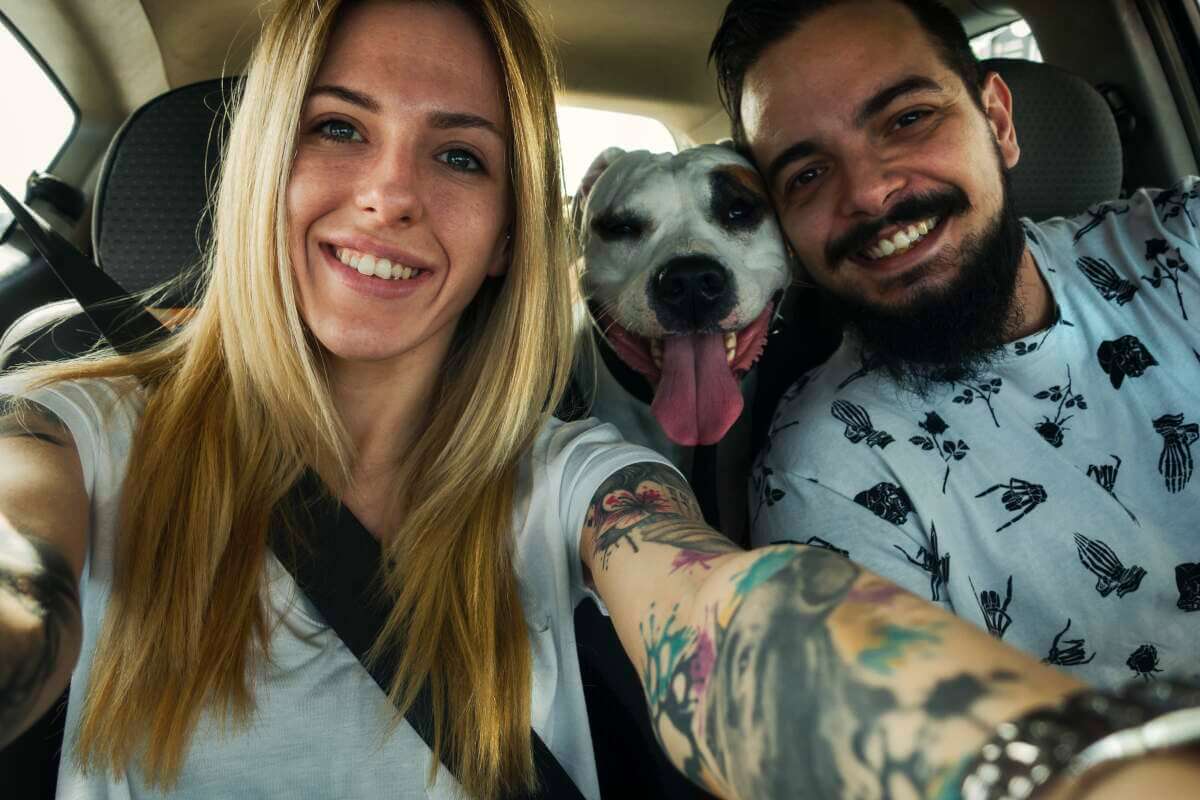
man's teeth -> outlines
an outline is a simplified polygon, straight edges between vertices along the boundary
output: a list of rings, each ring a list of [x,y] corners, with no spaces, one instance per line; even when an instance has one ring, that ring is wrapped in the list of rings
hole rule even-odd
[[[400,264],[394,264],[386,258],[377,257],[347,248],[337,248],[335,254],[342,263],[355,269],[362,275],[392,280],[406,280],[417,276],[422,273],[420,269],[406,267]]]
[[[736,332],[726,332],[724,335],[724,341],[727,363],[732,364],[736,354],[737,340],[737,336]],[[650,353],[655,365],[660,369],[662,368],[663,356],[663,340],[659,338],[650,339]]]
[[[932,217],[898,231],[888,238],[881,239],[871,246],[862,251],[868,258],[874,260],[905,252],[925,237],[930,231],[934,229],[939,221],[939,217]]]

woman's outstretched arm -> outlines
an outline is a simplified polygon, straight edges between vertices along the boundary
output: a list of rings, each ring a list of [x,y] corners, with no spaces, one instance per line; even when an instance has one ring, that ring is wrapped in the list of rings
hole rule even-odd
[[[587,514],[581,547],[586,567],[642,680],[654,729],[672,760],[687,776],[713,793],[729,798],[956,798],[962,769],[999,723],[1060,700],[1082,686],[937,607],[860,568],[836,552],[800,545],[781,545],[745,552],[705,525],[689,486],[669,467],[644,462],[615,473],[597,492]],[[823,531],[797,530],[797,539],[823,535]]]
[[[89,519],[89,503],[74,442],[67,428],[51,411],[33,403],[0,396],[0,749],[10,742],[47,709],[65,688],[79,653],[81,629],[78,589]]]

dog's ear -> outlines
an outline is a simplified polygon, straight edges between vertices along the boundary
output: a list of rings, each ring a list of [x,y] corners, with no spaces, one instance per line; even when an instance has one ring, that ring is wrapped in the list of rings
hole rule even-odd
[[[606,149],[596,156],[583,177],[573,198],[570,217],[572,226],[577,234],[581,234],[582,217],[583,207],[587,198],[596,182],[603,173],[616,159],[625,154],[626,150],[614,146]]]

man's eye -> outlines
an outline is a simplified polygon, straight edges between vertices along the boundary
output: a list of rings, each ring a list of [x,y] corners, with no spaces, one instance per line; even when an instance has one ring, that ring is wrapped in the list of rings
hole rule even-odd
[[[923,119],[930,113],[924,110],[914,110],[905,112],[896,118],[894,125],[897,129],[909,127]]]
[[[811,184],[824,174],[826,168],[818,166],[812,166],[799,171],[788,181],[788,189],[807,187],[807,185]]]
[[[451,169],[462,172],[483,172],[483,167],[478,158],[468,151],[461,149],[451,149],[439,155],[438,159],[449,166]]]
[[[317,128],[318,133],[324,138],[332,141],[343,142],[363,142],[362,136],[351,124],[343,120],[333,119],[320,123]]]

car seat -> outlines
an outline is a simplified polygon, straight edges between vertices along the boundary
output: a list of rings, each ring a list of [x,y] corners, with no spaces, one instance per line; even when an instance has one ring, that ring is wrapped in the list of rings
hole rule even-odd
[[[236,90],[236,78],[209,80],[181,87],[153,99],[134,112],[117,131],[105,155],[96,189],[92,226],[92,246],[96,264],[130,293],[139,293],[175,280],[170,289],[155,298],[155,305],[163,307],[186,306],[194,293],[202,250],[211,234],[206,209],[209,188],[219,162],[221,141],[225,131],[224,102]],[[0,369],[32,361],[60,358],[85,352],[100,340],[100,335],[74,300],[63,300],[28,310],[0,336]]]

